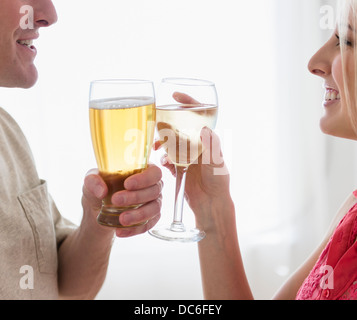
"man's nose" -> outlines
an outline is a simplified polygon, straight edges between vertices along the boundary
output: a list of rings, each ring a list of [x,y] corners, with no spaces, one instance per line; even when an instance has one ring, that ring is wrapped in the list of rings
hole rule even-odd
[[[34,9],[34,21],[37,27],[48,27],[52,25],[57,22],[58,18],[57,13],[53,4],[51,0],[34,0],[33,3],[35,4]]]

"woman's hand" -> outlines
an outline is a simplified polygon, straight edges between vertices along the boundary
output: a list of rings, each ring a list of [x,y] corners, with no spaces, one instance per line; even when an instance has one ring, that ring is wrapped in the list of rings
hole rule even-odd
[[[221,150],[220,141],[217,135],[210,129],[206,127],[201,130],[201,138],[203,146],[203,153],[199,158],[197,164],[191,164],[188,171],[186,179],[185,195],[188,203],[195,214],[197,225],[206,225],[211,222],[213,217],[209,217],[206,212],[211,212],[212,206],[223,206],[231,203],[229,188],[229,174],[224,162]],[[175,92],[174,97],[179,103],[187,104],[198,103],[186,94]],[[161,161],[163,166],[169,169],[174,176],[175,174],[175,167],[166,154]],[[161,144],[158,140],[154,145],[154,149],[159,149]]]
[[[155,225],[160,218],[160,214],[162,198],[161,191],[163,186],[161,170],[157,166],[150,164],[147,169],[126,179],[124,184],[125,190],[115,193],[112,197],[112,203],[117,206],[128,206],[143,203],[139,208],[126,211],[121,214],[119,218],[120,223],[125,226],[130,225],[137,224],[148,221],[145,225],[131,228],[117,228],[117,229],[101,226],[96,221],[102,205],[102,201],[107,194],[108,190],[106,184],[99,174],[98,170],[94,169],[88,172],[84,181],[82,203],[84,211],[83,219],[87,221],[90,225],[94,227],[97,232],[108,233],[115,231],[118,237],[129,237],[144,233]]]
[[[185,193],[187,201],[195,215],[197,228],[206,232],[206,238],[198,243],[199,255],[203,290],[205,299],[211,300],[220,299],[233,299],[240,300],[253,298],[245,273],[238,243],[234,205],[230,195],[229,186],[230,178],[222,156],[219,138],[213,131],[204,127],[201,132],[201,137],[203,148],[203,152],[196,163],[190,165],[186,178]],[[197,104],[192,98],[182,93],[175,93],[174,97],[180,104]],[[166,154],[162,159],[162,164],[175,175],[175,168]],[[160,148],[162,142],[158,141],[154,146],[155,150]]]

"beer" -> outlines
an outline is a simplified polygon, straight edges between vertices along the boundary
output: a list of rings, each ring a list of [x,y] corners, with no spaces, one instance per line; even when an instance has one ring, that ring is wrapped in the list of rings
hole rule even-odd
[[[108,187],[108,196],[104,199],[101,215],[117,215],[128,207],[118,208],[111,203],[111,198],[114,193],[124,189],[124,182],[127,177],[140,172],[146,168],[152,147],[155,125],[156,116],[154,99],[150,97],[127,97],[129,98],[106,99],[94,100],[90,101],[90,124],[92,141],[95,155],[100,173]],[[120,220],[116,217],[116,224]],[[121,227],[118,223],[115,227]]]
[[[216,105],[183,105],[157,106],[157,127],[161,142],[170,160],[177,166],[185,166],[187,167],[198,159],[202,152],[202,145],[200,135],[202,128],[205,127],[214,128],[216,124],[218,109]]]

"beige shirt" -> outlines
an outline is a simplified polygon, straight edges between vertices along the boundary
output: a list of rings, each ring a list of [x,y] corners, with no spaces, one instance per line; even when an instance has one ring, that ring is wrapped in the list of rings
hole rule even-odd
[[[62,242],[75,226],[61,216],[47,190],[46,182],[39,179],[28,143],[19,127],[9,114],[0,108],[0,299],[58,299],[57,272],[57,250]]]

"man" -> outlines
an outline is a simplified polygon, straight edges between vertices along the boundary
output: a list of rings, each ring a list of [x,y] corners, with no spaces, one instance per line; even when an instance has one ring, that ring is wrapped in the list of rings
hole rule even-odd
[[[76,227],[60,215],[47,192],[46,183],[38,177],[30,150],[24,136],[15,122],[4,110],[0,108],[0,266],[0,299],[91,299],[96,296],[105,278],[111,248],[114,236],[127,237],[145,232],[157,222],[160,216],[161,202],[161,170],[152,164],[142,173],[128,178],[125,183],[126,190],[114,195],[112,199],[113,203],[120,206],[144,203],[140,208],[123,213],[120,218],[121,224],[130,225],[149,220],[147,224],[135,228],[125,229],[116,229],[100,226],[95,220],[107,191],[107,187],[96,170],[89,171],[84,180],[82,201],[83,217],[80,226]],[[40,27],[49,27],[57,21],[56,12],[51,0],[11,0],[0,0],[0,87],[10,87],[31,88],[37,80],[37,72],[34,62],[36,51],[33,41],[38,37]],[[23,9],[25,5],[33,10],[33,28],[23,28],[20,23],[24,15]]]

